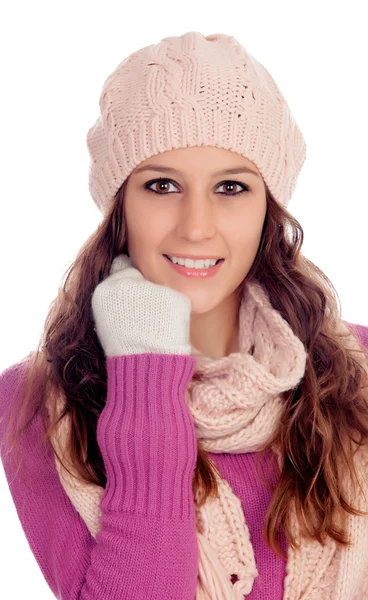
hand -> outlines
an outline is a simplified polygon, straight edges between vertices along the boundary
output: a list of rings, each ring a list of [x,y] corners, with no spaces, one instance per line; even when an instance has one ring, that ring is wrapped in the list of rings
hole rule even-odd
[[[98,336],[106,356],[113,356],[146,353],[191,354],[190,327],[191,299],[185,295],[164,285],[157,284],[145,279],[143,275],[133,264],[128,255],[122,254],[113,259],[109,276],[97,285],[92,296],[92,310]]]

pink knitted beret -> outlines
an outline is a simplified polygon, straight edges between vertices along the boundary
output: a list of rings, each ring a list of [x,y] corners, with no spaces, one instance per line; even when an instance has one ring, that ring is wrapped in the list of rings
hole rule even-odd
[[[95,203],[104,214],[108,210],[118,189],[139,163],[156,154],[174,149],[195,146],[215,146],[230,150],[247,158],[257,166],[266,184],[277,201],[287,207],[295,188],[297,179],[306,157],[306,142],[281,92],[270,74],[234,37],[223,34],[204,35],[198,32],[188,32],[178,37],[165,37],[158,43],[140,49],[124,59],[105,81],[99,100],[101,114],[87,133],[87,146],[90,154],[89,189]]]

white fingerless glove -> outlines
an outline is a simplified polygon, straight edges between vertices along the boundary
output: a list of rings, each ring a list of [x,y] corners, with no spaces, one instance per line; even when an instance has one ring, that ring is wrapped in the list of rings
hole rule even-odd
[[[106,356],[115,356],[145,353],[191,354],[190,333],[190,324],[191,302],[190,298],[181,293],[166,286],[147,281],[138,269],[134,267],[130,258],[122,253],[114,259],[108,277],[98,284],[92,295],[92,310],[98,336]]]

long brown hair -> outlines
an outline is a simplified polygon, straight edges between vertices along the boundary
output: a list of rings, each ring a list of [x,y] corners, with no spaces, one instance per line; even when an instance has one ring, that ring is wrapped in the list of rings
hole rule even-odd
[[[343,492],[343,473],[347,470],[359,482],[352,459],[355,452],[368,441],[368,379],[365,349],[354,333],[354,350],[349,346],[336,290],[323,272],[302,254],[303,231],[298,221],[274,199],[266,186],[267,210],[261,240],[255,260],[245,280],[259,280],[267,290],[272,306],[277,309],[303,343],[308,354],[305,375],[296,389],[283,393],[284,411],[277,433],[264,450],[277,443],[283,458],[281,472],[266,515],[264,526],[264,538],[276,554],[285,557],[278,540],[278,531],[282,528],[290,545],[298,546],[288,520],[291,504],[294,499],[302,534],[321,541],[327,534],[343,545],[349,544],[344,527],[338,527],[348,514],[364,514],[348,503]],[[45,432],[41,442],[49,441],[58,421],[70,412],[71,426],[68,448],[69,457],[79,477],[89,483],[106,486],[105,466],[96,438],[97,421],[106,401],[107,389],[106,359],[95,330],[90,298],[97,285],[108,276],[113,258],[122,252],[128,254],[123,206],[127,179],[117,193],[109,211],[98,227],[81,248],[50,308],[37,349],[26,357],[26,380],[12,401],[7,432],[3,441],[8,453],[14,452],[20,473],[22,460],[19,451],[21,436],[39,412]],[[198,507],[210,496],[217,495],[216,468],[199,443],[197,463],[193,481],[193,490]],[[47,406],[58,398],[64,399],[65,408],[58,417],[50,418]],[[51,443],[52,451],[62,460]]]

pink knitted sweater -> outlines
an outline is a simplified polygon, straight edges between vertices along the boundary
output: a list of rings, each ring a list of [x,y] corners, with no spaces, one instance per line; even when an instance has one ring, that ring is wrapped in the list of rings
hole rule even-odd
[[[101,450],[107,470],[107,485],[103,504],[102,529],[94,539],[62,488],[51,449],[38,444],[43,429],[38,416],[32,423],[22,445],[23,465],[27,479],[28,488],[17,475],[12,460],[1,446],[1,455],[6,477],[19,518],[31,549],[47,582],[55,596],[62,600],[133,600],[147,599],[194,600],[198,568],[197,536],[191,482],[186,475],[187,451],[183,432],[188,430],[183,422],[190,417],[184,402],[185,390],[191,378],[195,362],[189,355],[135,355],[137,379],[135,388],[136,398],[131,424],[136,434],[146,441],[143,452],[135,452],[135,444],[125,445],[124,457],[113,454],[109,444],[103,444]],[[256,453],[238,454],[211,454],[209,454],[242,503],[242,507],[249,527],[259,574],[247,599],[256,600],[282,600],[284,596],[284,582],[289,566],[275,555],[264,542],[262,534],[264,518],[271,494],[259,479],[255,467]],[[107,358],[108,384],[108,400],[112,408],[107,428],[109,436],[117,435],[122,427],[119,408],[130,393],[119,376],[126,356]],[[0,442],[6,421],[6,410],[22,380],[25,362],[21,361],[5,370],[0,377]],[[150,416],[165,378],[176,381],[175,397],[166,405],[172,409],[163,416],[163,426],[154,436],[149,428]],[[368,327],[356,326],[359,335],[368,349]],[[157,467],[149,470],[149,482],[143,475],[149,462]],[[268,464],[266,456],[262,467],[267,470]],[[284,537],[281,544],[287,548]],[[268,475],[277,478],[275,472]],[[122,445],[114,444],[115,450]],[[140,497],[139,509],[136,501]]]

